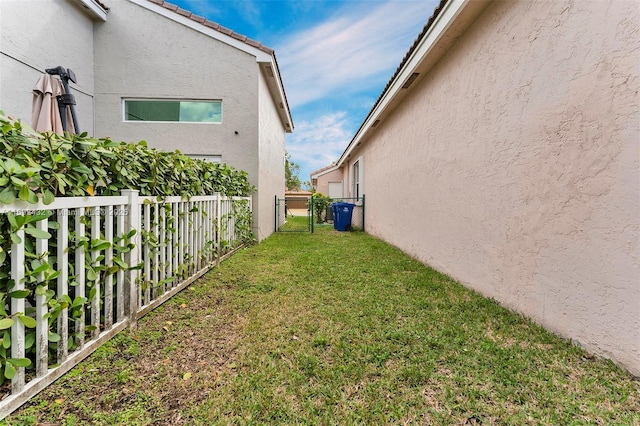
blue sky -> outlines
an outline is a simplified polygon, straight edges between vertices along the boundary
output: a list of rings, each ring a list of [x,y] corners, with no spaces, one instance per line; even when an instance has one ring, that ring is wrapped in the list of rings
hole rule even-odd
[[[286,148],[295,163],[300,165],[300,181],[308,181],[310,173],[337,160],[352,138],[402,59],[434,10],[438,0],[174,0],[170,2],[255,40],[275,50],[295,127],[294,132],[287,135]]]

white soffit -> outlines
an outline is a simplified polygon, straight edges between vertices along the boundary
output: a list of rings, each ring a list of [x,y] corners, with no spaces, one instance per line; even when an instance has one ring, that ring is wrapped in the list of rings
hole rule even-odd
[[[107,21],[107,11],[99,4],[94,0],[76,0],[76,2],[86,9],[92,17],[96,18],[102,21]]]
[[[279,115],[287,133],[292,133],[294,128],[293,122],[283,86],[279,74],[277,65],[275,60],[267,62],[260,62],[261,68],[268,88],[274,100]]]

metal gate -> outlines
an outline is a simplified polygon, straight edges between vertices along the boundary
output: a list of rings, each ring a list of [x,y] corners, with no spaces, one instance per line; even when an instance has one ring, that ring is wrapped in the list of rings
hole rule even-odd
[[[276,232],[312,232],[313,222],[313,213],[312,198],[302,202],[298,199],[288,198],[279,198],[275,196],[275,228]]]
[[[315,201],[313,196],[301,204],[299,199],[275,197],[275,228],[276,232],[309,232],[313,233],[316,227],[321,226],[333,226],[334,222],[332,206],[335,203],[344,202],[353,204],[350,230],[355,230],[364,231],[365,227],[365,197],[364,196],[357,198],[337,198],[331,199],[325,198],[321,201]]]

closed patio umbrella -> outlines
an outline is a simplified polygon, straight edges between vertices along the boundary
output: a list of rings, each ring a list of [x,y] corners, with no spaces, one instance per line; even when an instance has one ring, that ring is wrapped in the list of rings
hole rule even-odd
[[[32,118],[32,127],[37,131],[44,132],[48,131],[53,132],[59,135],[63,135],[65,131],[72,133],[76,133],[79,131],[75,114],[75,98],[70,92],[68,80],[75,82],[75,74],[69,69],[66,70],[61,67],[51,69],[47,69],[45,74],[40,77],[33,89]],[[54,75],[59,75],[60,79],[54,77]]]
[[[64,92],[61,81],[48,74],[43,74],[36,83],[33,89],[32,116],[32,126],[36,131],[43,132],[53,132],[59,135],[63,135],[63,129],[58,106],[57,97]]]

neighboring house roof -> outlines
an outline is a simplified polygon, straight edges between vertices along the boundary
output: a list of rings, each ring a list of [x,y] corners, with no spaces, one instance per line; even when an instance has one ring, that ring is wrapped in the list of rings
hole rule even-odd
[[[203,17],[196,15],[189,11],[178,7],[178,6],[162,0],[128,0],[138,5],[168,18],[255,56],[266,78],[267,85],[277,107],[279,115],[286,132],[291,133],[294,127],[291,114],[276,58],[274,50],[254,40],[233,31]]]
[[[355,148],[365,141],[369,133],[373,131],[400,102],[406,95],[411,85],[422,78],[475,19],[491,0],[441,0],[426,24],[402,60],[353,138],[337,162],[338,167],[342,166]]]
[[[335,163],[317,170],[312,172],[311,173],[310,175],[312,179],[317,178],[320,176],[338,169],[340,167]]]
[[[249,45],[257,48],[269,54],[274,53],[274,50],[267,47],[261,43],[248,38],[247,36],[237,33],[232,30],[222,26],[203,17],[196,15],[189,11],[181,8],[176,5],[163,0],[146,0],[159,5],[166,9],[173,11],[194,21],[241,41]]]

